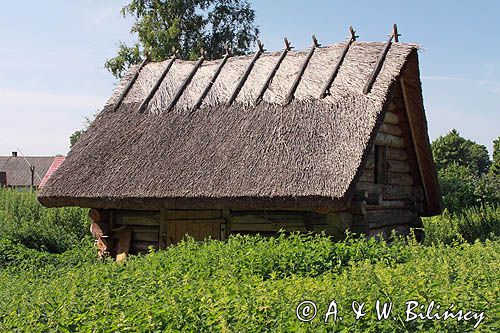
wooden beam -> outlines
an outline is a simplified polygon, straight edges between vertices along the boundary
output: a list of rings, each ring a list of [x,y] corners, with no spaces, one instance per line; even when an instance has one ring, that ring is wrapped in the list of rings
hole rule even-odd
[[[177,58],[177,54],[174,49],[174,52],[170,60],[153,87],[149,93],[141,104],[139,108],[139,113],[143,113],[151,100],[160,86],[170,69]]]
[[[212,87],[222,70],[222,69],[231,55],[227,46],[226,44],[226,53],[224,57],[213,75],[208,84],[200,96],[195,104],[192,109],[192,112],[196,110],[200,107],[203,102],[204,99]]]
[[[403,200],[389,200],[387,201],[383,200],[380,204],[372,205],[368,205],[366,206],[366,210],[370,211],[371,210],[376,210],[395,209],[400,209],[409,208],[409,205]]]
[[[379,55],[376,65],[364,87],[363,92],[364,94],[368,94],[370,92],[373,85],[381,69],[387,54],[392,44],[393,37],[394,39],[395,37],[397,42],[398,40],[397,26],[394,24],[393,28],[393,32],[392,32],[383,49]]]
[[[116,102],[114,108],[113,106],[113,111],[114,111],[118,110],[126,96],[134,84],[138,77],[142,69],[149,61],[149,57],[147,56],[139,65],[136,70],[131,80],[130,80],[125,88],[120,95],[117,102]]]
[[[335,79],[342,64],[349,49],[352,44],[357,38],[355,30],[354,30],[351,25],[349,28],[350,32],[350,38],[349,40],[344,47],[344,48],[338,60],[322,90],[320,97],[322,99],[329,95],[330,95],[330,89]]]
[[[226,235],[228,238],[231,233],[231,212],[228,208],[224,208],[223,210],[222,208],[222,216],[225,222],[226,226]]]
[[[299,72],[294,81],[287,95],[285,102],[285,104],[289,104],[293,99],[294,98],[294,94],[298,86],[310,60],[316,48],[318,48],[320,45],[317,40],[315,36],[313,34],[312,38],[313,40],[313,44],[302,65]]]
[[[231,96],[226,104],[226,106],[231,106],[232,104],[236,99],[244,84],[260,55],[265,51],[264,48],[263,44],[259,41],[257,41],[258,47],[258,48],[251,61],[248,65],[244,73],[233,92]]]
[[[172,110],[193,78],[197,71],[200,67],[205,59],[204,52],[202,49],[201,53],[202,53],[200,57],[187,77],[179,88],[176,94],[167,107],[166,111],[168,112]]]
[[[414,122],[412,118],[412,111],[409,103],[406,89],[404,79],[401,77],[400,81],[402,90],[404,105],[405,103],[405,109],[409,124],[412,139],[412,143],[417,158],[417,162],[418,168],[422,182],[423,187],[423,191],[427,202],[429,202],[429,195],[427,186],[427,182],[422,178],[424,174],[422,167],[421,162],[420,150],[419,150],[415,140],[415,133]]]
[[[404,209],[400,210],[392,209],[388,210],[370,211],[367,215],[369,227],[370,229],[374,229],[394,225],[402,225],[410,223],[415,216],[415,214],[409,210]]]
[[[404,200],[410,198],[415,198],[415,191],[412,186],[404,185],[386,185],[376,184],[365,182],[359,182],[356,189],[359,190],[364,190],[370,192],[381,191],[383,201],[384,200]]]
[[[380,184],[385,184],[387,179],[387,146],[385,145],[376,145],[375,148],[375,183]]]
[[[292,48],[286,37],[284,38],[285,46],[285,47],[280,56],[280,57],[270,73],[268,75],[264,84],[256,98],[254,102],[255,106],[256,105],[262,100],[264,94],[271,82],[280,66],[286,55]]]

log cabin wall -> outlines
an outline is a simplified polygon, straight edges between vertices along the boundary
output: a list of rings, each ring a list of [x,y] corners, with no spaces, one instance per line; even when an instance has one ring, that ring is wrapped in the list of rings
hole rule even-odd
[[[386,237],[394,230],[401,234],[408,234],[411,228],[422,228],[420,217],[422,212],[424,195],[412,137],[400,84],[397,84],[384,119],[377,134],[370,156],[364,167],[364,171],[356,188],[356,194],[351,205],[351,211],[354,215],[353,228],[354,232],[362,232],[372,236],[380,234]],[[417,229],[416,234],[418,239],[424,235]]]
[[[231,233],[246,234],[259,234],[269,236],[274,235],[279,231],[292,232],[296,231],[305,232],[324,232],[337,238],[341,238],[346,230],[352,226],[352,215],[348,212],[340,212],[297,210],[234,210],[224,209],[221,210],[91,210],[90,216],[93,221],[92,232],[98,243],[100,255],[118,256],[122,253],[127,254],[147,253],[149,246],[156,250],[178,243],[187,234],[197,240],[202,240],[209,238],[223,240]]]

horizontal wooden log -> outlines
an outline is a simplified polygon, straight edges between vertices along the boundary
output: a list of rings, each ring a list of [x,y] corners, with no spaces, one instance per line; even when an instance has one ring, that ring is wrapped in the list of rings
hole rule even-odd
[[[90,227],[90,231],[92,235],[95,239],[98,239],[104,236],[109,236],[110,232],[110,227],[109,223],[105,222],[93,222]]]
[[[384,117],[384,121],[385,123],[395,125],[399,123],[399,117],[397,114],[390,111],[387,111]]]
[[[381,203],[374,205],[367,205],[366,208],[368,211],[371,210],[377,210],[396,209],[402,209],[409,208],[409,206],[407,202],[403,200],[382,200]]]
[[[155,226],[130,226],[130,227],[132,231],[132,239],[135,241],[159,242],[159,227]]]
[[[403,200],[409,197],[413,197],[415,196],[414,192],[414,188],[411,186],[389,185],[376,184],[364,182],[358,182],[356,189],[357,191],[361,190],[365,190],[369,192],[373,192],[380,191],[383,200]]]
[[[388,160],[387,163],[388,168],[388,172],[399,173],[409,173],[410,171],[410,166],[408,162],[404,161],[392,160]]]
[[[401,161],[408,160],[408,153],[405,149],[391,148],[387,148],[387,152],[386,152],[388,161],[389,160],[397,160]]]
[[[192,220],[213,219],[217,219],[221,218],[222,214],[222,210],[166,210],[166,220]]]
[[[389,172],[387,175],[387,182],[392,185],[413,185],[413,178],[412,176],[408,174],[396,173]]]
[[[390,148],[404,148],[405,146],[405,141],[403,137],[396,136],[384,133],[378,132],[375,141],[375,145],[379,145],[386,146]]]
[[[389,226],[409,224],[415,218],[415,214],[409,210],[403,209],[398,210],[392,209],[387,210],[369,211],[367,215],[368,223],[370,229],[375,229],[384,227]]]
[[[100,212],[96,209],[90,209],[88,213],[89,218],[95,223],[97,223],[101,221],[101,216]]]
[[[379,131],[385,133],[397,136],[402,136],[403,130],[399,127],[400,126],[383,123],[380,127]]]

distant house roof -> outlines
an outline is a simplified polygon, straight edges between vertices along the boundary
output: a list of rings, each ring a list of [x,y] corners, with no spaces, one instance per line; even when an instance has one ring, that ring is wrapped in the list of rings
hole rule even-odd
[[[34,185],[39,187],[47,181],[41,181],[48,176],[49,169],[53,174],[56,165],[61,163],[64,161],[64,157],[35,157],[27,156],[29,157],[15,156],[0,156],[0,172],[6,172],[7,186],[26,187],[31,186],[31,176],[30,165],[35,167]]]
[[[417,125],[423,134],[424,155],[432,162],[421,95],[416,44],[393,43],[370,90],[364,92],[366,83],[371,75],[386,44],[375,42],[354,42],[349,48],[326,97],[320,98],[324,87],[344,49],[345,43],[316,48],[313,52],[288,52],[277,69],[280,53],[262,53],[260,57],[250,56],[230,57],[224,65],[222,60],[198,62],[181,60],[147,63],[135,77],[138,65],[130,69],[101,113],[72,149],[65,162],[39,194],[39,201],[48,206],[78,205],[86,207],[127,208],[189,207],[194,208],[234,205],[245,207],[270,207],[325,206],[344,201],[351,196],[372,142],[381,123],[394,85],[407,70],[414,78],[416,99],[423,121]],[[152,93],[152,99],[139,111],[140,105]],[[301,72],[300,80],[290,99],[290,93]],[[265,91],[260,102],[255,102],[264,86]],[[254,64],[245,80],[246,73],[250,63]],[[229,102],[236,92],[234,103]],[[131,90],[123,92],[131,83]]]

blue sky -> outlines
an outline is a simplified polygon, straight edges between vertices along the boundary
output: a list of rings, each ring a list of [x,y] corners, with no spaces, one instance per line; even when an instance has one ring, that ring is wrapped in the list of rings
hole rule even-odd
[[[361,1],[315,1],[251,0],[256,13],[256,22],[260,27],[260,36],[267,50],[281,50],[283,36],[287,36],[297,49],[308,48],[312,34],[316,34],[320,42],[325,45],[341,41],[346,37],[349,25],[353,25],[363,41],[384,40],[393,23],[398,23],[402,41],[419,43],[422,47],[420,55],[425,104],[431,140],[456,127],[462,135],[485,145],[491,153],[493,139],[500,136],[500,21],[497,16],[500,11],[500,1]],[[0,30],[2,34],[0,49],[0,155],[6,155],[19,148],[26,155],[67,154],[70,134],[82,127],[85,116],[90,116],[103,106],[117,81],[103,66],[104,61],[114,55],[118,41],[131,42],[136,38],[128,34],[132,21],[121,16],[120,9],[128,1],[106,0],[89,0],[71,1],[54,0],[50,1],[3,1],[0,16]]]

